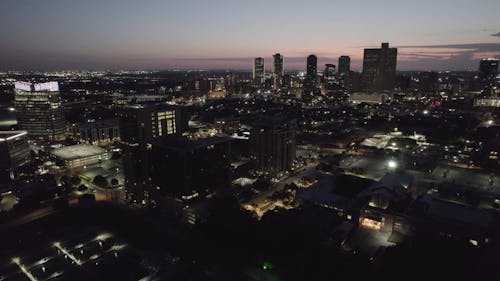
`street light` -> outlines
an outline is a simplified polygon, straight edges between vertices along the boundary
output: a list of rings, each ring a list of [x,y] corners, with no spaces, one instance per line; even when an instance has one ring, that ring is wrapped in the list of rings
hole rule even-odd
[[[397,162],[393,160],[389,160],[387,163],[388,168],[391,169],[396,169],[398,165],[397,166]]]

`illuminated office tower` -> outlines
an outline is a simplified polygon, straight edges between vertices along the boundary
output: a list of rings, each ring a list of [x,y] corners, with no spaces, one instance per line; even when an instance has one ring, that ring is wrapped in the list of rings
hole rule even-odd
[[[397,52],[397,48],[389,48],[389,43],[382,43],[381,48],[365,49],[364,53],[362,79],[362,84],[363,90],[371,92],[386,91],[391,91],[394,87],[396,74]]]
[[[278,53],[277,53],[273,55],[273,62],[272,73],[273,75],[274,89],[277,89],[281,87],[284,74],[284,62],[283,64],[284,59],[282,55]]]
[[[57,141],[64,140],[66,136],[66,126],[62,108],[58,82],[35,83],[25,82],[15,82],[15,99],[14,103],[16,110],[16,114],[18,123],[22,129],[28,131],[29,138],[40,140]]]
[[[264,81],[265,76],[264,59],[260,57],[254,59],[253,74],[253,80],[256,85],[261,85]]]

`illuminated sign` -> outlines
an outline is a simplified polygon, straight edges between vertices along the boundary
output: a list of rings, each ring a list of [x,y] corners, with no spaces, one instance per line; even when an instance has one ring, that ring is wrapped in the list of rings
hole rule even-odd
[[[58,82],[53,81],[51,82],[50,82],[34,84],[35,91],[59,91]]]
[[[29,91],[51,91],[49,92],[59,91],[58,82],[55,81],[42,83],[32,83],[28,82],[16,81],[15,84],[15,88],[16,90]]]
[[[31,91],[32,89],[32,83],[19,81],[16,81],[15,84],[15,88],[16,90]]]

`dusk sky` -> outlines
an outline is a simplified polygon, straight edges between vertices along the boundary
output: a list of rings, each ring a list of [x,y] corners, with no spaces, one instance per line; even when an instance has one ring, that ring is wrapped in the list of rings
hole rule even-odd
[[[319,63],[336,63],[339,55],[351,55],[353,69],[360,70],[364,47],[378,47],[382,41],[399,48],[398,70],[462,70],[477,69],[479,58],[500,55],[500,0],[419,0],[341,1],[331,0],[301,1],[255,0],[251,1],[205,0],[162,1],[158,0],[0,0],[0,69],[38,70],[143,68],[152,69],[250,69],[253,57],[263,56],[266,60],[266,69],[270,70],[271,54],[278,52],[285,55],[285,69],[305,69],[305,56],[314,52],[320,59]]]

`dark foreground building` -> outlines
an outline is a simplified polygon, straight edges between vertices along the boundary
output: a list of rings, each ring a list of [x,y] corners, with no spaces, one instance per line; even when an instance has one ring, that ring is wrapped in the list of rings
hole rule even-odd
[[[213,137],[195,140],[180,136],[167,136],[153,141],[151,152],[151,177],[155,193],[161,197],[166,195],[183,198],[206,194],[229,185],[230,183],[230,162],[231,140],[227,138],[219,137]]]
[[[371,92],[389,91],[393,90],[395,81],[396,73],[397,52],[397,48],[389,48],[389,43],[382,43],[381,48],[364,49],[363,67],[362,78],[363,90]]]

